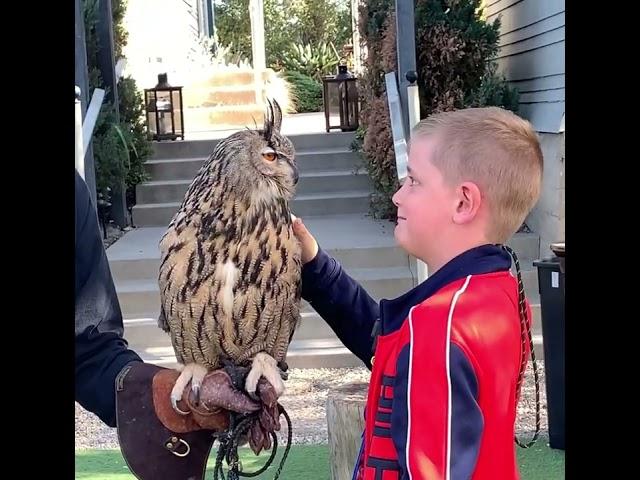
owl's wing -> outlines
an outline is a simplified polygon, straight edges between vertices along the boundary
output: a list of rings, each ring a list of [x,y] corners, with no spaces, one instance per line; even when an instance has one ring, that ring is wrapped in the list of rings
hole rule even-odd
[[[160,312],[158,319],[158,327],[164,331],[168,333],[170,331],[169,327],[164,310],[164,307],[161,299]]]
[[[216,273],[216,261],[211,254],[219,250],[205,249],[193,226],[188,226],[181,228],[170,228],[160,242],[161,262],[158,279],[160,292],[161,314],[158,325],[169,333],[177,358],[211,367],[215,365],[216,359],[212,321],[208,320],[215,315],[216,301],[211,302],[212,291],[219,287],[219,277]],[[213,239],[217,237],[214,232]]]
[[[282,287],[276,290],[273,300],[276,314],[272,320],[276,334],[270,354],[279,362],[284,361],[286,357],[290,342],[300,322],[300,300],[298,282],[296,281],[290,283],[281,283]]]

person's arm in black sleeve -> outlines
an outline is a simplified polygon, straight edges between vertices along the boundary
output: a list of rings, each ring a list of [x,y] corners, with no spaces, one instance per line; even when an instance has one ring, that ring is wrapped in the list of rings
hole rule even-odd
[[[76,170],[75,185],[75,363],[75,398],[84,408],[98,416],[103,422],[112,427],[116,427],[115,400],[115,379],[122,369],[132,362],[141,362],[140,357],[130,349],[123,337],[123,322],[120,308],[99,229],[97,216],[86,184]]]

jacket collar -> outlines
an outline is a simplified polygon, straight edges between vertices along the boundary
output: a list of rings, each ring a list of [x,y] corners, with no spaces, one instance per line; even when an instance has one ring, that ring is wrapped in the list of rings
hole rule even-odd
[[[411,308],[423,302],[446,285],[470,275],[476,275],[510,270],[511,264],[511,258],[508,252],[499,245],[486,244],[466,251],[451,260],[426,280],[408,292],[399,297],[389,300],[381,300],[380,305],[381,334],[386,335],[398,329],[407,317]]]

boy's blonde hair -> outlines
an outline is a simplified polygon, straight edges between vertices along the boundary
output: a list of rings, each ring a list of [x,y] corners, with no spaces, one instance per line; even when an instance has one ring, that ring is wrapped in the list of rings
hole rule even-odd
[[[471,181],[477,184],[491,212],[490,224],[486,233],[490,242],[502,243],[508,240],[519,228],[537,201],[540,193],[543,165],[543,156],[537,135],[530,123],[511,112],[497,107],[472,108],[435,114],[419,122],[414,129],[412,137],[434,136],[437,144],[431,161],[442,173],[446,182],[452,185],[467,181]]]

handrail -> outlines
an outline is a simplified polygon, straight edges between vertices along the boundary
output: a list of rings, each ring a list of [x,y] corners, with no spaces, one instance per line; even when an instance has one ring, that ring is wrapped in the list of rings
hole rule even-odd
[[[97,88],[94,91],[83,122],[82,119],[81,101],[82,93],[79,87],[75,86],[75,143],[76,141],[75,163],[76,169],[83,179],[85,178],[84,160],[90,143],[105,95],[105,90]]]
[[[83,150],[82,114],[81,111],[81,90],[77,85],[75,88],[75,165],[76,169],[82,178],[85,179],[84,159]]]
[[[88,106],[83,124],[83,151],[87,152],[88,146],[93,134],[105,95],[105,90],[99,88],[95,88],[89,106]]]
[[[385,73],[385,78],[387,98],[390,115],[391,125],[396,163],[397,176],[400,183],[407,175],[407,171],[408,157],[407,144],[402,114],[402,106],[400,98],[396,76],[396,72],[392,72]],[[411,72],[406,76],[410,83],[407,89],[409,128],[412,129],[419,121],[419,93],[417,85],[415,72]],[[416,258],[418,283],[422,283],[428,276],[427,264]]]
[[[392,71],[385,74],[386,89],[392,134],[398,180],[401,181],[407,176],[407,166],[408,160],[407,147],[402,114],[402,107],[395,72]]]

